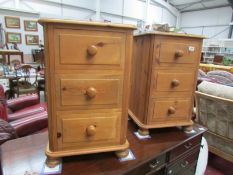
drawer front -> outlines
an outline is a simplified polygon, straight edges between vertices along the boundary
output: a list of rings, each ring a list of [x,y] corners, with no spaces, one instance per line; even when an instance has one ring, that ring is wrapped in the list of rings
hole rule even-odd
[[[157,40],[155,41],[154,58],[155,65],[156,64],[164,64],[162,63],[171,64],[191,64],[195,65],[199,62],[200,58],[200,50],[201,42],[193,42],[186,40],[165,39],[164,39],[163,39],[159,41]]]
[[[110,77],[98,76],[91,75],[81,78],[82,76],[75,78],[75,75],[62,75],[57,77],[57,87],[58,91],[57,95],[58,105],[60,107],[80,107],[97,108],[120,107],[121,103],[122,95],[122,81],[121,76]]]
[[[153,172],[161,168],[166,162],[166,154],[165,154],[158,156],[158,157],[148,163],[150,164],[146,165],[149,167],[150,171],[148,174],[150,174],[150,172]]]
[[[178,119],[181,120],[189,120],[190,115],[191,111],[191,99],[189,98],[184,99],[176,98],[160,98],[156,99],[152,99],[150,102],[150,114],[149,112],[150,118],[150,122],[155,122],[164,121],[168,122],[173,121]]]
[[[176,159],[180,156],[183,155],[188,152],[195,147],[198,146],[199,149],[199,144],[200,146],[202,136],[201,135],[196,137],[195,137],[192,139],[188,141],[177,147],[170,152],[170,156],[169,160],[170,162]]]
[[[119,143],[120,139],[120,132],[121,128],[120,127],[121,117],[120,113],[104,113],[84,114],[80,114],[76,112],[73,114],[62,113],[62,111],[58,116],[58,144],[60,148],[69,147],[80,145],[80,148],[83,148],[91,146],[99,146],[102,144],[106,144],[106,145],[115,143]]]
[[[194,162],[187,168],[180,174],[182,175],[195,175],[197,165],[197,161]]]
[[[193,169],[194,163],[195,165],[198,158],[199,152],[199,147],[197,148],[191,153],[187,156],[177,161],[173,164],[169,165],[167,169],[167,175],[177,175],[186,174],[183,172],[187,172],[187,169]]]
[[[193,91],[195,77],[194,74],[195,71],[187,71],[171,70],[173,71],[167,70],[154,70],[153,73],[153,78],[152,91],[155,92],[167,92],[165,91],[174,92],[182,92]]]
[[[165,175],[164,174],[164,169],[161,168],[164,167],[166,162],[166,154],[162,154],[164,155],[161,155],[157,157],[153,160],[148,163],[142,165],[137,168],[135,168],[131,171],[125,174],[128,175],[144,175],[157,174],[161,174]],[[161,171],[159,170],[162,169]],[[161,173],[162,171],[163,173]]]
[[[125,35],[121,33],[113,32],[106,32],[86,30],[79,30],[59,29],[55,29],[55,55],[57,64],[66,65],[119,65],[123,62],[124,58],[125,46]]]

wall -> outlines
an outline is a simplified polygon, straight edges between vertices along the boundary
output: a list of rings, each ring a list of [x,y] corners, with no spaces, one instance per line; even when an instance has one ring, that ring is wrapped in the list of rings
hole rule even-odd
[[[215,39],[222,38],[228,38],[229,26],[230,21],[231,23],[232,12],[232,8],[230,7],[221,7],[223,8],[218,8],[205,10],[181,13],[181,29],[188,33],[195,34],[205,35],[209,37],[210,38],[217,38]]]
[[[168,23],[172,26],[176,26],[179,14],[177,10],[162,0],[152,0],[147,9],[146,6],[146,0],[100,0],[100,20],[96,15],[96,0],[0,0],[0,21],[5,27],[4,17],[5,15],[12,16],[21,16],[21,30],[11,29],[5,29],[10,32],[22,32],[22,44],[18,47],[26,54],[30,54],[32,48],[34,48],[37,46],[29,46],[25,45],[25,34],[30,32],[24,32],[23,19],[37,19],[41,17],[54,18],[74,19],[87,20],[99,20],[103,21],[106,20],[117,23],[123,23],[134,24],[136,25],[138,20],[142,20],[147,21],[147,23],[157,22],[160,23]],[[41,26],[39,26],[39,34],[40,40],[43,40],[43,31]]]

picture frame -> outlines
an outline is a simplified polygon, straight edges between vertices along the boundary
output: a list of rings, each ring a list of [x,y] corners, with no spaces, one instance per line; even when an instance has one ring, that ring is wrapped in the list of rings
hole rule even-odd
[[[22,40],[21,37],[21,33],[9,32],[8,33],[7,31],[6,36],[7,43],[16,43],[21,44]]]
[[[37,21],[33,20],[24,20],[24,30],[27,31],[33,31],[37,32],[38,30],[38,28]]]
[[[39,36],[37,35],[25,35],[26,45],[39,45]]]
[[[5,16],[5,24],[6,28],[16,28],[20,29],[20,18],[18,17]]]

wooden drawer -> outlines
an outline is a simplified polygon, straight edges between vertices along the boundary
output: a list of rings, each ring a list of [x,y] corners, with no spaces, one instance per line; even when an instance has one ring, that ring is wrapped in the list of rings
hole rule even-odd
[[[92,113],[84,114],[76,112],[70,113],[60,112],[58,115],[58,141],[59,147],[65,148],[66,147],[70,147],[80,145],[80,149],[91,146],[97,146],[102,144],[106,145],[110,144],[119,144],[120,140],[120,134],[121,126],[120,128],[121,117],[120,113],[98,113],[90,114]]]
[[[202,136],[200,135],[196,137],[195,137],[192,139],[188,141],[177,147],[170,152],[170,156],[169,161],[170,162],[185,154],[191,150],[195,147],[196,147],[197,145],[198,149],[201,142]]]
[[[158,172],[161,172],[158,170],[165,166],[166,160],[166,154],[164,154],[157,157],[157,158],[153,160],[148,162],[149,163],[144,164],[141,166],[137,168],[135,168],[131,171],[125,174],[128,175],[147,175],[154,174],[156,171],[156,174],[161,174]],[[164,174],[164,170],[163,172],[162,174]]]
[[[150,119],[150,123],[162,121],[170,122],[172,121],[176,121],[177,119],[181,120],[186,121],[188,120],[191,112],[191,99],[189,98],[183,98],[185,99],[179,98],[159,98],[157,99],[151,99],[149,109],[150,107],[149,113]]]
[[[172,70],[153,70],[152,91],[159,92],[182,92],[193,91],[195,82],[195,75],[194,71],[190,71]]]
[[[70,75],[61,75],[57,77],[57,86],[58,106],[61,107],[75,107],[81,106],[79,107],[96,108],[106,108],[115,106],[116,107],[120,107],[122,96],[121,91],[122,93],[122,81],[121,76],[114,76],[116,77],[107,76],[87,75],[83,76],[79,75],[80,76]]]
[[[119,65],[123,63],[125,50],[125,35],[121,33],[115,32],[107,32],[99,31],[67,29],[55,29],[55,50],[56,64],[61,65],[72,65],[70,66],[79,65]]]
[[[180,159],[181,160],[176,161],[170,165],[168,165],[167,172],[166,174],[169,175],[180,175],[185,173],[183,172],[187,172],[187,169],[193,169],[194,164],[196,164],[196,160],[198,159],[199,151],[199,147],[198,147],[189,154],[185,157]],[[194,175],[194,173],[192,174]]]
[[[191,41],[187,40],[175,39],[163,39],[159,40],[157,39],[155,40],[154,59],[154,63],[159,65],[164,63],[169,64],[191,64],[195,65],[199,62],[200,58],[200,42]]]
[[[197,165],[197,161],[194,161],[191,165],[182,172],[179,174],[184,175],[195,175]]]

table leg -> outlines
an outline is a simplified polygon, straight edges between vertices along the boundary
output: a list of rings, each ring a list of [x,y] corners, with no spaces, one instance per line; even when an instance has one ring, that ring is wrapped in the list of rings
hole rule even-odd
[[[8,58],[8,65],[10,65],[10,56],[11,55],[7,54]]]
[[[24,62],[24,56],[22,52],[21,57],[21,64],[25,63]]]
[[[6,64],[6,55],[4,54],[2,54],[3,62],[3,64]]]

